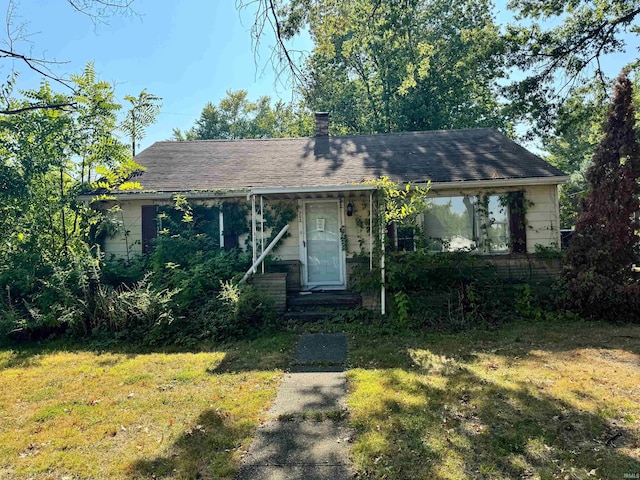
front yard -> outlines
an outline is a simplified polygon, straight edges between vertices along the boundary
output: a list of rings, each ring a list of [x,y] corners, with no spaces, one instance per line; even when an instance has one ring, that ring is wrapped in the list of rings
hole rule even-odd
[[[613,479],[636,478],[640,471],[640,326],[617,327],[585,324],[518,323],[490,332],[472,332],[455,335],[407,333],[402,335],[384,334],[370,326],[349,334],[349,394],[350,420],[356,431],[351,453],[361,478],[413,479],[519,478],[534,479]],[[76,347],[49,346],[0,350],[0,478],[35,479],[232,478],[242,454],[273,398],[296,338],[292,333],[282,333],[194,353],[97,352]]]
[[[198,353],[99,353],[80,349],[54,348],[0,351],[0,478],[59,479],[191,478],[216,479],[232,478],[242,451],[249,445],[254,430],[261,420],[260,415],[273,399],[294,340],[293,335],[286,334],[262,338],[253,342],[240,342]]]
[[[611,479],[640,478],[640,327],[590,326],[582,322],[563,325],[520,323],[492,332],[481,332],[456,335],[402,336],[352,335],[350,339],[350,359],[353,370],[349,371],[351,421],[357,433],[352,453],[358,470],[367,478],[411,479],[523,478],[528,479]]]

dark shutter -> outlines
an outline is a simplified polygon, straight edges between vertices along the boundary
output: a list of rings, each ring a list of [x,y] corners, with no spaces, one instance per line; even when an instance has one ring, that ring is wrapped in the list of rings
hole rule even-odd
[[[511,249],[512,253],[526,253],[526,224],[524,202],[524,191],[509,192],[509,219],[510,229]]]
[[[150,252],[152,247],[152,240],[156,238],[157,234],[157,207],[152,205],[143,205],[141,214],[142,226],[142,251],[144,255]]]

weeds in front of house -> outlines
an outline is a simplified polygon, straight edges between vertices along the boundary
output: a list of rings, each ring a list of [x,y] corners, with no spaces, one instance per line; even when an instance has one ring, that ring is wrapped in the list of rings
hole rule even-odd
[[[198,353],[140,353],[133,350],[121,353],[99,353],[80,348],[65,348],[61,346],[30,347],[22,350],[0,350],[0,413],[0,477],[40,479],[57,478],[167,478],[231,479],[235,473],[239,459],[248,446],[255,429],[262,420],[265,410],[273,400],[294,339],[291,334],[279,334],[248,341],[225,344],[218,348],[204,348]]]
[[[354,368],[348,372],[350,421],[356,432],[352,455],[361,478],[427,478],[454,479],[559,478],[563,479],[620,478],[640,472],[640,393],[637,376],[640,359],[640,327],[611,327],[574,322],[555,323],[518,323],[491,331],[478,331],[452,335],[379,335],[362,331],[350,336],[350,366]]]

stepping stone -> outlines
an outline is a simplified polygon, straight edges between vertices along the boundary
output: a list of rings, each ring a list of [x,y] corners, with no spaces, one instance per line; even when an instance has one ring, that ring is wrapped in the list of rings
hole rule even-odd
[[[345,334],[327,334],[317,333],[315,334],[306,334],[300,340],[296,349],[294,362],[298,365],[323,363],[332,364],[345,364],[347,357],[347,340]]]

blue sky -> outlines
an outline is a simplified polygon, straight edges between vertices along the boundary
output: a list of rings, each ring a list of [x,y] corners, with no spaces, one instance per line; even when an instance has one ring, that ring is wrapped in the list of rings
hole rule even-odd
[[[62,65],[53,66],[53,71],[59,74],[79,73],[88,61],[94,61],[98,78],[115,84],[117,97],[122,100],[125,95],[136,95],[143,89],[163,98],[163,107],[155,125],[151,126],[142,142],[143,149],[155,141],[171,138],[173,127],[186,129],[192,126],[207,101],[218,102],[228,89],[248,91],[251,99],[266,95],[287,100],[291,98],[291,92],[278,83],[267,61],[270,51],[265,41],[257,67],[254,57],[249,30],[252,24],[251,11],[237,12],[234,0],[191,1],[147,0],[134,0],[133,7],[138,16],[124,18],[114,17],[109,19],[109,24],[95,26],[89,18],[76,12],[63,0],[21,0],[18,11],[29,24],[27,28],[31,32],[32,52],[34,56],[45,54],[47,59],[69,62]],[[40,77],[23,70],[18,83],[21,88],[37,87]],[[63,87],[53,87],[63,92]]]
[[[26,21],[32,45],[18,45],[23,50],[31,48],[34,56],[45,55],[48,59],[69,62],[52,68],[56,74],[79,73],[88,61],[93,61],[99,78],[113,83],[120,101],[126,95],[136,95],[143,89],[163,98],[163,107],[155,125],[151,126],[141,144],[143,149],[155,141],[170,139],[173,128],[187,129],[192,125],[208,100],[216,103],[225,96],[226,90],[248,90],[250,100],[265,95],[290,101],[291,93],[285,86],[278,84],[268,62],[270,38],[267,33],[257,65],[254,59],[250,33],[253,17],[251,11],[238,12],[234,0],[134,0],[133,7],[137,15],[123,18],[112,17],[107,25],[94,25],[89,18],[76,12],[63,0],[18,0],[18,14]],[[617,55],[606,60],[608,74],[615,76],[623,65],[632,60],[628,55]],[[21,88],[37,87],[39,77],[24,70],[18,83]],[[510,18],[503,7],[497,18],[499,23],[506,23]],[[296,46],[303,49],[312,47],[309,39],[301,39]],[[634,36],[630,52],[637,58],[637,40]],[[503,6],[506,0],[498,0],[497,4]]]

